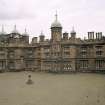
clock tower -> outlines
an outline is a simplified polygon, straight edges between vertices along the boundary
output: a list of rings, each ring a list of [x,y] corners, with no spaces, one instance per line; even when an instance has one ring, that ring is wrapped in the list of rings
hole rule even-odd
[[[62,35],[62,27],[59,21],[58,22],[58,17],[57,12],[55,16],[55,20],[51,25],[51,40],[54,41],[61,41]]]

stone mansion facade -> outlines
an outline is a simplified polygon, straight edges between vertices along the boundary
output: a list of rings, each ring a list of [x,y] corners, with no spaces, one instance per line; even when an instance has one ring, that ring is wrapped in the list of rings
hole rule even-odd
[[[0,34],[0,72],[15,71],[28,71],[26,70],[35,71],[54,72],[105,72],[105,36],[103,36],[102,32],[88,32],[88,38],[86,39],[81,39],[76,37],[76,33],[73,28],[70,34],[70,36],[68,32],[62,33],[62,26],[59,22],[56,14],[56,18],[55,20],[51,25],[51,39],[45,39],[45,37],[42,32],[40,36],[39,37],[39,41],[37,37],[33,37],[31,42],[29,44],[29,36],[26,31],[26,29],[24,34],[20,34],[17,30],[15,26],[13,31],[7,35],[4,31],[3,27],[2,26],[2,31]]]

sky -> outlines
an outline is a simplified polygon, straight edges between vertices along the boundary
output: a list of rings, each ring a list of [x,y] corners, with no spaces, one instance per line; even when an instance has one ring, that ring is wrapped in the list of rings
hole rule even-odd
[[[5,28],[6,33],[10,33],[13,29],[15,24],[17,26],[17,30],[21,33],[24,33],[24,29],[26,28],[30,38],[39,36],[42,30],[46,38],[50,38],[50,30],[51,24],[55,19],[56,10],[57,10],[58,18],[59,22],[61,23],[63,28],[63,32],[68,32],[69,34],[72,29],[73,26],[77,34],[77,37],[81,37],[82,38],[86,36],[88,31],[103,32],[103,35],[105,35],[105,0],[0,0],[0,30],[2,25],[4,25],[4,30]]]

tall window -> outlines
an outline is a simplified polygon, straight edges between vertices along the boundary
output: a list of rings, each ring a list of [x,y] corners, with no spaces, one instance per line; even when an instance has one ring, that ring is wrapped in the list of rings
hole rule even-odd
[[[101,45],[97,45],[96,48],[96,50],[100,51],[101,49],[102,51],[103,46]]]
[[[88,56],[87,55],[87,52],[81,52],[81,56],[84,57]]]
[[[14,58],[15,54],[14,51],[9,51],[8,54],[9,59],[10,58]]]
[[[25,64],[26,62],[26,67],[31,68],[34,64],[34,60],[26,60]]]
[[[34,53],[33,50],[29,50],[31,49],[27,50],[26,55],[26,56],[30,58],[34,57]]]
[[[15,63],[12,61],[10,61],[9,64],[9,69],[15,69]]]
[[[81,60],[80,63],[80,68],[86,69],[87,67],[88,69],[88,60]]]
[[[70,52],[66,52],[68,51],[64,52],[64,57],[69,57],[70,56]]]
[[[82,46],[81,49],[81,53],[80,51],[81,57],[86,57],[87,55],[87,46]]]
[[[87,46],[82,46],[81,49],[81,51],[87,51]]]
[[[49,52],[50,50],[50,49],[46,47],[47,48],[44,48],[45,53],[46,52]]]
[[[5,62],[4,61],[0,61],[0,69],[5,69]]]
[[[103,52],[103,48],[102,50],[103,46],[101,45],[97,45],[96,48],[96,56],[102,56]]]
[[[44,50],[45,57],[50,57],[50,49],[47,47],[45,47]]]
[[[5,53],[0,53],[0,58],[5,58]]]
[[[103,52],[104,51],[96,51],[96,56],[102,56]]]
[[[104,68],[104,60],[96,60],[95,64],[96,62],[96,69],[100,69]]]
[[[64,51],[69,51],[70,50],[70,46],[64,46],[63,50],[64,48]]]
[[[50,55],[47,51],[45,54],[45,57],[50,57]]]

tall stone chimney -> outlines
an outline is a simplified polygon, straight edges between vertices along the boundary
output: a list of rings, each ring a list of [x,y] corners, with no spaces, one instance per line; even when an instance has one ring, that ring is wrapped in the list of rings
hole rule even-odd
[[[37,42],[37,37],[33,37],[32,40],[32,44],[38,43]]]
[[[63,38],[64,40],[68,40],[68,33],[66,32],[64,33],[63,34]]]
[[[94,32],[88,32],[88,39],[94,39]]]
[[[96,39],[100,40],[101,38],[102,40],[102,32],[97,32],[96,35]]]

